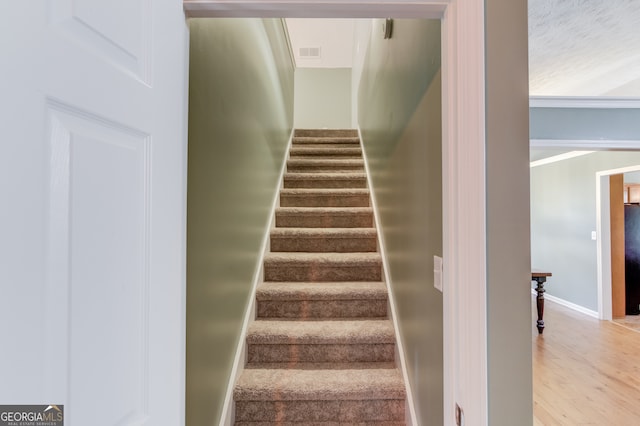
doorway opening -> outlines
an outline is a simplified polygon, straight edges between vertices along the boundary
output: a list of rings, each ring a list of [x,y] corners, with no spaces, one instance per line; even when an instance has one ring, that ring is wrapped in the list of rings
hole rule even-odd
[[[372,2],[354,3],[319,3],[219,2],[185,1],[184,5],[188,17],[291,17],[416,18],[436,18],[442,20],[443,86],[443,216],[445,220],[443,228],[444,257],[448,262],[444,296],[445,424],[453,421],[453,412],[454,400],[464,406],[467,418],[479,420],[487,418],[486,303],[476,303],[486,299],[485,186],[485,160],[484,2],[466,2],[464,8],[458,7],[457,2],[422,1],[396,5]],[[475,389],[473,394],[460,393],[459,389]]]
[[[620,168],[607,170],[596,173],[596,181],[597,233],[600,237],[597,241],[598,300],[598,310],[600,319],[612,321],[614,317],[614,304],[619,307],[615,311],[618,318],[620,310],[619,305],[624,303],[624,298],[620,301],[620,297],[614,298],[614,294],[620,294],[621,289],[614,289],[612,277],[612,272],[617,269],[612,264],[612,253],[621,253],[612,246],[611,188],[610,177],[640,171],[640,165]],[[624,225],[624,219],[621,224]],[[640,141],[638,144],[640,149]]]

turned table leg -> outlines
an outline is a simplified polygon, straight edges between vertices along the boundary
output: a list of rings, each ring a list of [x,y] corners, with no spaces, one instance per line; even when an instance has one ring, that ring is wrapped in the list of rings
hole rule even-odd
[[[537,301],[536,299],[537,305],[537,317],[538,315],[537,323],[537,327],[539,334],[542,334],[545,326],[544,325],[543,315],[544,313],[544,295],[545,291],[544,286],[546,279],[545,277],[537,277],[533,278],[536,283]]]

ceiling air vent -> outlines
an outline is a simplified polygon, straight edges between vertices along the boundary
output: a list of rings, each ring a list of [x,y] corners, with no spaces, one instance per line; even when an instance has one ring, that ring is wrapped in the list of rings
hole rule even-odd
[[[321,56],[321,48],[319,47],[303,47],[299,48],[299,57],[302,59],[319,59]]]

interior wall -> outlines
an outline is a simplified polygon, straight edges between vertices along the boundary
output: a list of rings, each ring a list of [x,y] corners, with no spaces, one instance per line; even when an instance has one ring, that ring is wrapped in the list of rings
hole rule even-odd
[[[295,72],[295,104],[294,123],[296,128],[323,128],[346,129],[352,128],[351,111],[351,68],[297,68]]]
[[[597,108],[547,108],[535,107],[530,109],[531,139],[594,140],[640,140],[640,127],[638,123],[640,119],[640,108],[613,108],[609,109]]]
[[[254,277],[257,272],[263,238],[270,223],[271,209],[293,124],[294,71],[281,21],[272,19],[191,19],[189,23],[190,35],[190,60],[187,228],[187,318],[186,425],[193,426],[218,424]]]
[[[597,311],[597,262],[596,241],[591,239],[591,232],[596,230],[596,172],[640,164],[640,152],[606,152],[602,151],[546,165],[531,168],[531,229],[532,267],[552,271],[553,277],[548,280],[547,293],[593,311]]]
[[[530,267],[529,193],[526,189],[529,185],[529,130],[528,31],[528,12],[526,0],[485,0],[485,68],[486,178],[487,286],[488,424],[492,426],[531,425],[533,421],[531,314]]]
[[[392,290],[395,300],[408,371],[419,423],[426,426],[443,425],[443,318],[442,295],[433,285],[433,255],[442,256],[442,195],[440,39],[440,22],[423,20],[395,20],[392,39],[384,40],[381,34],[373,33],[363,65],[358,102],[358,118],[370,171],[387,257]],[[379,20],[372,25],[382,24]]]

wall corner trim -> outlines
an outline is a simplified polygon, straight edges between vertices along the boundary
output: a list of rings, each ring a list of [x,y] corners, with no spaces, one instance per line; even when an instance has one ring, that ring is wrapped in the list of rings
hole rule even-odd
[[[297,67],[295,56],[287,24],[285,18],[280,18],[281,25],[282,25],[285,36],[290,58],[294,71]]]

